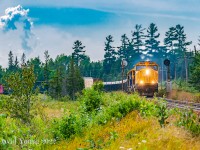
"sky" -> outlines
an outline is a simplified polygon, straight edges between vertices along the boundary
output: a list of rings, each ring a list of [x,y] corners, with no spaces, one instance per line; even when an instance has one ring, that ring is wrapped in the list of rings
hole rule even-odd
[[[131,38],[131,34],[136,24],[142,24],[143,28],[148,28],[149,24],[153,22],[158,26],[158,30],[161,35],[160,37],[161,45],[166,32],[169,28],[178,24],[184,26],[188,41],[194,41],[188,49],[192,49],[194,45],[197,45],[198,40],[197,40],[200,35],[200,0],[72,0],[13,0],[0,0],[0,65],[7,68],[8,62],[8,54],[11,49],[15,56],[21,57],[22,53],[24,52],[28,58],[39,56],[43,61],[44,58],[43,54],[45,50],[49,51],[51,57],[54,58],[58,55],[62,54],[71,55],[74,41],[80,40],[86,48],[86,55],[90,56],[91,60],[96,61],[103,59],[105,38],[110,34],[114,37],[114,41],[113,46],[118,47],[120,44],[120,38],[122,34],[127,34],[129,38]]]

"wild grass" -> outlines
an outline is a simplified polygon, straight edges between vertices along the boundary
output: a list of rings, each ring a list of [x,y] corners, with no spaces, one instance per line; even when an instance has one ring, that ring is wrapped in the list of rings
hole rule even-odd
[[[171,150],[172,149],[176,150],[189,149],[198,149],[200,145],[200,139],[197,137],[192,137],[190,133],[189,133],[182,128],[177,127],[172,123],[165,127],[167,128],[160,128],[160,126],[156,119],[156,118],[144,118],[139,115],[137,111],[133,111],[121,120],[119,121],[111,121],[106,124],[102,126],[96,125],[91,128],[85,130],[85,137],[75,137],[74,139],[67,142],[63,141],[56,145],[55,145],[49,149],[64,149],[68,150],[85,149],[103,149],[107,150],[128,149],[137,149],[141,150],[148,149],[152,150],[159,149],[167,149]],[[111,133],[115,133],[115,138],[113,138]]]
[[[0,145],[0,149],[32,149],[37,150],[44,149],[67,149],[71,150],[82,149],[107,149],[111,150],[122,149],[173,149],[198,149],[200,145],[199,135],[192,134],[199,128],[198,118],[192,113],[196,120],[188,118],[187,122],[184,122],[184,113],[182,117],[177,111],[169,111],[161,104],[160,106],[157,100],[150,101],[136,94],[127,94],[122,92],[102,93],[96,97],[100,98],[97,104],[89,106],[96,109],[89,109],[92,111],[85,110],[86,100],[89,105],[90,101],[95,101],[95,92],[92,90],[85,92],[89,95],[80,94],[78,101],[72,101],[68,100],[60,101],[52,99],[43,95],[37,96],[38,100],[34,105],[32,113],[35,113],[35,117],[31,119],[31,123],[29,126],[21,124],[20,120],[10,118],[8,113],[6,117],[5,115],[0,115],[0,131],[0,142],[3,139],[23,138],[25,140],[30,139],[35,140],[39,140],[39,144],[19,144],[19,140],[17,144],[12,144]],[[179,128],[177,125],[177,119],[179,122]],[[189,125],[192,121],[192,127]],[[0,111],[0,114],[5,113]],[[161,120],[162,124],[158,122]],[[0,102],[0,108],[2,106]]]

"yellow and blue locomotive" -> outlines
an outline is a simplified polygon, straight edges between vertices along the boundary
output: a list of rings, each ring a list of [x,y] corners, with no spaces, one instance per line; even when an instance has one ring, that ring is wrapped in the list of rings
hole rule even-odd
[[[147,96],[153,96],[155,92],[158,92],[158,66],[155,62],[147,61],[143,61],[138,63],[137,63],[134,68],[129,71],[127,75],[127,89],[130,93],[131,92],[137,91],[140,95]]]

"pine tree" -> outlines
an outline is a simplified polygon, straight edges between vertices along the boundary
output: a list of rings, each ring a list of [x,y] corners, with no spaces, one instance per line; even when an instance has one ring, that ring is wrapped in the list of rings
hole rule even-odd
[[[85,46],[83,46],[81,41],[78,40],[74,42],[74,45],[72,49],[75,51],[72,53],[72,57],[73,57],[75,63],[79,66],[80,61],[84,58],[85,49],[84,51]]]
[[[80,74],[80,72],[77,65],[75,64],[73,58],[70,62],[68,70],[67,81],[67,85],[66,83],[67,89],[67,91],[72,100],[75,100],[75,95],[76,93],[81,91],[84,87],[84,83],[83,79]]]
[[[135,53],[136,57],[139,59],[141,54],[143,53],[144,49],[142,49],[142,46],[144,46],[143,39],[145,39],[145,38],[144,32],[145,28],[142,28],[142,25],[138,25],[138,23],[135,27],[135,29],[133,33],[132,34],[133,40],[132,38],[133,46]]]
[[[49,72],[48,65],[50,57],[49,53],[48,55],[48,51],[47,49],[44,53],[45,62],[44,67],[44,75],[45,85],[45,89],[47,92],[48,94],[49,86]]]
[[[175,27],[171,27],[170,26],[169,31],[166,32],[165,35],[164,43],[168,49],[168,50],[172,50],[173,48],[173,44],[176,39],[176,28]]]
[[[110,35],[106,37],[105,47],[104,51],[105,51],[103,64],[104,70],[104,71],[106,74],[110,73],[112,66],[115,62],[116,58],[116,53],[114,49],[111,45],[114,41],[113,42],[113,37]]]
[[[199,81],[200,77],[200,66],[199,68],[200,64],[200,53],[197,52],[195,56],[192,64],[190,70],[191,72],[190,83],[192,83],[194,87],[196,87],[199,91],[200,87],[200,79]]]
[[[59,99],[62,95],[62,85],[64,77],[63,70],[60,66],[55,68],[57,69],[54,71],[52,76],[49,82],[50,82],[50,88],[49,86],[50,91],[49,94],[54,98]]]
[[[150,57],[155,56],[156,53],[158,53],[159,45],[160,41],[156,40],[159,38],[160,34],[156,32],[158,31],[158,29],[156,25],[153,23],[152,22],[147,30],[147,34],[146,36],[147,40],[145,41],[146,51]]]
[[[14,67],[14,59],[13,61],[14,57],[12,51],[10,51],[8,55],[8,69],[11,71],[13,71]]]
[[[176,32],[175,36],[178,43],[177,44],[178,49],[184,56],[186,52],[186,46],[190,45],[192,42],[190,41],[191,42],[186,42],[186,34],[184,32],[184,27],[178,24],[177,26],[176,24]]]
[[[17,56],[16,55],[14,66],[16,72],[19,68],[19,62]]]
[[[25,53],[23,53],[21,59],[21,64],[22,66],[26,65],[26,57]]]
[[[118,55],[121,60],[124,59],[128,61],[128,57],[127,57],[129,53],[130,56],[130,53],[126,51],[129,49],[127,49],[129,44],[129,40],[127,36],[125,35],[127,34],[123,34],[121,37],[121,45],[118,50]]]
[[[16,55],[15,62],[14,66],[18,68],[19,66],[19,62],[17,57]]]
[[[118,50],[118,52],[119,60],[117,61],[119,64],[118,68],[122,67],[121,66],[121,62],[122,60],[126,60],[128,63],[130,65],[135,56],[135,52],[133,48],[133,45],[129,39],[126,35],[127,34],[125,34],[121,36],[121,45]],[[121,71],[121,69],[117,70],[120,71]]]

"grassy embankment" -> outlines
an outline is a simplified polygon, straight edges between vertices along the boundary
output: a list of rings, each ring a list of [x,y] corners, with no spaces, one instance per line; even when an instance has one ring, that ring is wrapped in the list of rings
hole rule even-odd
[[[146,101],[145,99],[133,94],[129,95],[120,92],[112,93],[103,93],[99,94],[91,90],[86,92],[78,98],[78,101],[70,101],[68,100],[64,102],[53,100],[47,97],[39,96],[40,101],[36,106],[40,111],[32,120],[31,125],[27,126],[22,124],[19,120],[3,116],[2,114],[0,118],[0,129],[2,130],[0,134],[0,139],[14,139],[14,137],[21,138],[25,140],[30,139],[40,141],[37,143],[29,144],[17,142],[18,143],[0,145],[0,148],[5,149],[53,149],[67,149],[71,150],[80,149],[114,149],[112,150],[121,149],[199,149],[200,145],[200,140],[199,136],[200,130],[199,124],[193,114],[185,113],[190,118],[184,118],[184,114],[180,115],[178,110],[165,111],[165,107],[158,106],[156,100],[154,102]],[[166,112],[168,117],[164,122],[164,127],[162,128],[159,121]],[[99,106],[96,102],[97,98],[99,101]],[[36,107],[33,107],[33,113]],[[88,98],[90,101],[87,103]]]

